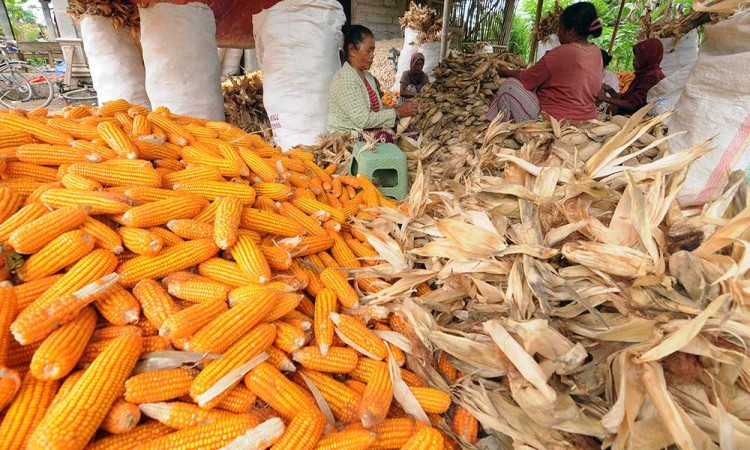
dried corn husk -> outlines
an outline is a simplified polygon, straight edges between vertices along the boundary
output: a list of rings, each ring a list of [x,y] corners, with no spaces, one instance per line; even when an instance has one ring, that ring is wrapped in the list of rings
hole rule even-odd
[[[682,210],[676,200],[689,164],[709,149],[704,146],[667,158],[661,116],[650,120],[643,110],[632,117],[571,127],[561,124],[492,122],[476,147],[464,146],[464,152],[416,144],[413,188],[401,211],[383,211],[379,219],[354,225],[390,245],[377,249],[384,261],[380,265],[358,270],[357,276],[387,275],[393,287],[364,298],[372,305],[388,306],[408,321],[412,350],[408,355],[410,367],[438,388],[450,386],[453,400],[471,412],[503,448],[616,449],[703,448],[744,448],[750,440],[746,402],[750,398],[745,347],[750,339],[747,289],[749,220],[744,177],[737,175],[722,197],[700,211]],[[464,376],[454,381],[443,378],[437,370],[436,351],[445,351]],[[426,279],[433,291],[417,297],[413,288]]]
[[[221,84],[224,101],[225,114],[228,122],[240,128],[249,133],[260,133],[266,140],[270,140],[271,136],[270,122],[263,103],[263,79],[262,72],[258,71],[239,76],[229,77]]]
[[[436,11],[426,6],[421,6],[411,1],[410,7],[399,21],[402,28],[408,27],[420,33],[416,42],[408,44],[415,44],[436,42],[440,42],[442,27],[442,18],[438,16]]]
[[[85,15],[99,16],[111,18],[114,28],[118,30],[128,27],[133,30],[138,30],[140,25],[140,19],[138,9],[134,3],[128,0],[68,0],[68,6],[67,13],[75,22],[79,22]]]
[[[563,12],[563,9],[559,2],[556,0],[554,8],[546,15],[540,19],[539,23],[535,29],[536,36],[539,41],[542,41],[551,35],[558,33],[561,16]]]

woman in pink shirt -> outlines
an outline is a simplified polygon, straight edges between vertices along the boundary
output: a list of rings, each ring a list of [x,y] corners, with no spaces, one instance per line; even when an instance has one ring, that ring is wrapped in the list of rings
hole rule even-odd
[[[488,112],[488,117],[491,121],[500,113],[504,114],[503,119],[517,122],[537,119],[543,111],[558,120],[566,120],[572,123],[577,123],[597,118],[596,98],[602,86],[602,57],[599,47],[588,42],[588,36],[599,37],[602,33],[602,25],[598,18],[594,5],[587,2],[580,2],[567,7],[562,14],[558,34],[562,45],[545,54],[540,61],[527,70],[512,70],[506,67],[501,67],[497,70],[500,75],[509,78],[501,86]]]

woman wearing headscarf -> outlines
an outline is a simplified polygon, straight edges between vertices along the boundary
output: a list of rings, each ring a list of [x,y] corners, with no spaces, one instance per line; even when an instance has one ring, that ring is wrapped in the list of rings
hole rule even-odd
[[[425,60],[423,53],[415,52],[412,56],[410,62],[410,69],[404,72],[400,81],[400,94],[401,98],[411,98],[421,91],[424,86],[429,83],[429,76],[423,71]]]
[[[558,120],[567,120],[572,123],[578,123],[598,117],[596,99],[602,85],[602,60],[600,49],[589,42],[589,36],[598,37],[602,35],[602,26],[593,3],[581,2],[569,6],[562,12],[558,34],[562,45],[548,52],[531,68],[524,70],[512,70],[506,67],[500,67],[497,72],[500,76],[508,78],[500,87],[487,115],[488,119],[492,120],[499,114],[503,114],[503,120],[511,120],[517,122],[537,119],[543,111]]]
[[[656,38],[650,38],[638,43],[633,47],[634,59],[635,78],[628,89],[624,94],[619,94],[611,88],[604,87],[604,92],[598,96],[598,100],[608,103],[617,109],[618,114],[632,114],[646,105],[648,91],[666,77],[660,66],[663,58],[664,48],[660,40]]]
[[[394,128],[397,118],[411,116],[417,112],[417,104],[413,102],[404,103],[393,109],[384,107],[378,91],[376,79],[369,71],[374,59],[375,40],[372,31],[362,25],[354,25],[346,32],[344,40],[344,64],[334,76],[330,88],[329,110],[327,124],[328,132],[350,132],[356,135],[365,130],[374,130],[386,128]]]

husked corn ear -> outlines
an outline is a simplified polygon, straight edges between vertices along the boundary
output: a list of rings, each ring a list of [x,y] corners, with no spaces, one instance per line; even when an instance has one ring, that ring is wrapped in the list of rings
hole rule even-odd
[[[281,438],[273,447],[278,450],[313,450],[318,441],[322,435],[327,422],[326,418],[320,411],[314,410],[302,411],[292,419]]]
[[[216,200],[217,206],[216,214],[214,224],[214,238],[218,247],[226,251],[237,243],[237,231],[240,225],[244,208],[241,200],[234,197],[225,197]]]
[[[315,450],[356,450],[367,449],[373,446],[376,441],[376,434],[372,432],[364,430],[351,430],[349,431],[343,431],[329,434],[324,436],[319,440]]]
[[[292,262],[292,257],[289,252],[277,246],[265,245],[260,246],[261,251],[269,265],[273,270],[282,271],[288,270],[291,266]]]
[[[441,433],[433,427],[425,427],[420,430],[409,439],[403,447],[400,448],[403,450],[419,450],[442,449],[444,445],[444,439]]]
[[[177,281],[168,285],[168,292],[172,295],[182,300],[194,303],[201,303],[219,301],[226,302],[229,289],[226,285],[209,280],[195,279],[187,279]]]
[[[272,275],[270,267],[259,246],[249,236],[239,235],[237,242],[231,249],[232,256],[244,272],[255,282],[259,284],[264,284],[270,281]]]
[[[282,293],[279,293],[277,306],[273,311],[263,318],[264,321],[271,322],[278,320],[297,308],[302,300],[303,296],[294,292],[286,292]]]
[[[95,328],[97,317],[93,309],[87,307],[71,322],[59,328],[47,337],[32,358],[30,370],[33,376],[41,380],[57,380],[66,376],[73,370],[82,354]]]
[[[159,330],[159,335],[171,340],[187,338],[227,310],[227,306],[224,300],[215,300],[193,305],[174,314],[164,321]]]
[[[136,323],[139,318],[141,310],[140,304],[136,298],[128,291],[118,284],[113,286],[99,298],[96,299],[93,304],[102,317],[112,324],[124,328],[128,324]]]
[[[103,117],[114,117],[117,113],[124,112],[128,111],[132,106],[125,100],[121,99],[111,101],[107,102],[103,105],[98,108],[98,114]]]
[[[45,124],[30,119],[8,114],[0,116],[0,123],[4,128],[21,132],[27,133],[42,142],[55,145],[67,145],[75,139],[69,134],[51,127]]]
[[[239,414],[204,425],[175,432],[141,445],[139,449],[146,450],[181,449],[185,450],[192,449],[198,450],[207,449],[218,449],[222,448],[244,433],[260,424],[260,420],[251,414]]]
[[[450,395],[447,393],[438,389],[427,387],[411,387],[410,389],[426,413],[441,414],[445,413],[450,406],[451,402]]]
[[[359,297],[355,290],[352,288],[343,272],[334,268],[328,267],[320,273],[320,279],[325,287],[335,292],[342,305],[348,308],[352,308],[359,303]]]
[[[329,214],[332,219],[340,223],[346,223],[346,218],[343,212],[326,204],[319,201],[299,196],[299,189],[291,200],[292,204],[307,214],[312,215],[320,211],[324,211]]]
[[[174,233],[167,229],[162,227],[149,227],[148,231],[162,239],[164,246],[170,246],[183,242],[185,241]]]
[[[154,169],[151,164],[146,161],[139,160],[133,161],[116,159],[97,163],[79,162],[71,164],[66,171],[69,173],[76,174],[97,182],[105,186],[135,186],[160,187],[162,182],[161,176]]]
[[[138,157],[138,149],[135,144],[127,134],[116,123],[110,122],[102,122],[97,125],[98,133],[101,139],[121,157],[130,159],[134,159]]]
[[[21,386],[21,379],[18,373],[13,370],[0,367],[0,411],[2,411],[13,401]]]
[[[75,230],[62,234],[47,244],[40,250],[25,261],[18,271],[19,278],[23,281],[27,282],[43,278],[56,273],[65,267],[76,262],[94,249],[94,241],[92,237],[83,231],[79,230]]]
[[[304,368],[299,371],[306,376],[315,386],[329,405],[336,419],[343,423],[350,423],[358,420],[357,407],[362,398],[361,394],[352,389],[328,375],[310,369]]]
[[[156,112],[152,112],[147,114],[147,119],[151,124],[156,126],[163,130],[168,134],[173,137],[172,142],[182,147],[189,145],[195,142],[195,137],[184,127],[164,116]]]
[[[194,369],[177,368],[175,369],[164,369],[138,374],[131,377],[125,382],[125,392],[124,397],[126,401],[138,404],[145,403],[152,403],[161,402],[178,398],[188,394],[191,383],[197,375],[198,371]]]
[[[36,379],[33,375],[27,374],[24,378],[21,388],[12,404],[8,408],[5,417],[0,425],[0,434],[3,438],[3,448],[10,450],[21,450],[25,448],[30,434],[42,419],[49,407],[60,385],[60,381],[44,381]]]
[[[225,411],[213,409],[211,410],[201,408],[191,403],[175,402],[164,403],[163,402],[141,404],[140,407],[143,414],[169,427],[172,431],[177,430],[186,430],[191,428],[216,422],[225,419],[235,417],[235,414]]]
[[[109,410],[102,423],[100,428],[105,431],[112,434],[123,434],[128,433],[136,427],[141,418],[141,412],[137,405],[128,402],[122,399],[117,399]]]
[[[102,156],[88,149],[68,146],[44,144],[26,144],[20,146],[16,152],[16,157],[21,161],[46,166],[58,166],[66,164],[73,164],[79,162],[98,162],[102,160]]]
[[[158,256],[140,256],[120,265],[117,270],[120,276],[120,284],[126,287],[130,287],[142,280],[149,278],[159,278],[176,271],[183,270],[196,265],[216,255],[218,249],[212,240],[200,240],[188,241],[166,248]]]
[[[18,161],[13,161],[8,163],[7,161],[4,173],[8,178],[25,179],[49,183],[56,182],[58,177],[58,172],[54,169],[34,164]]]
[[[294,361],[298,362],[304,367],[314,370],[330,373],[349,373],[356,368],[358,361],[358,355],[356,351],[350,348],[336,347],[330,347],[325,355],[316,347],[306,347],[293,353]]]
[[[69,206],[78,206],[89,207],[88,212],[93,215],[118,214],[122,214],[129,210],[132,206],[130,201],[126,196],[112,192],[90,191],[87,190],[50,188],[44,191],[41,195],[40,200],[45,204],[54,208],[63,208]]]
[[[232,197],[236,198],[246,205],[252,205],[255,200],[256,193],[254,188],[240,183],[227,182],[223,181],[188,181],[173,185],[175,189],[190,192],[206,199],[212,201],[220,197]]]
[[[278,171],[264,160],[259,154],[252,150],[241,148],[239,152],[240,156],[247,165],[249,169],[265,182],[275,182],[279,177]]]
[[[189,219],[196,216],[207,204],[203,201],[198,199],[185,197],[176,197],[174,198],[162,200],[131,208],[120,217],[120,222],[127,226],[134,227],[144,228],[162,225],[167,223],[171,220],[180,219]]]
[[[166,224],[167,228],[181,238],[190,240],[199,239],[213,239],[215,228],[213,224],[199,221],[192,219],[174,219],[168,221]]]
[[[306,410],[317,410],[317,405],[313,397],[304,389],[287,378],[269,363],[261,363],[247,374],[244,379],[246,387],[280,414],[282,418],[289,420],[294,418],[299,413]]]
[[[125,226],[118,229],[118,231],[126,248],[136,254],[150,256],[156,256],[162,249],[163,245],[163,241],[156,236],[152,235],[149,231],[142,228],[129,227]]]
[[[42,204],[43,203],[35,202],[28,205],[24,206],[11,216],[0,223],[0,243],[6,246],[10,246],[9,242],[9,238],[12,233],[22,226],[35,220],[50,212],[51,211]]]
[[[221,401],[217,407],[219,409],[235,413],[248,413],[252,411],[256,402],[257,396],[248,390],[243,384],[240,384],[230,390],[229,394]]]
[[[288,237],[294,237],[302,235],[305,231],[303,227],[298,223],[279,214],[255,209],[250,207],[246,207],[243,212],[240,224],[240,228],[252,230],[263,233],[268,233],[279,236]]]
[[[163,186],[166,188],[174,188],[175,185],[187,182],[212,181],[223,181],[223,176],[218,168],[210,166],[196,166],[171,173],[162,177]]]
[[[95,181],[91,180],[79,175],[69,173],[62,176],[61,181],[63,187],[70,189],[91,190],[93,191],[98,190],[102,190],[103,186],[99,183]]]
[[[301,328],[282,321],[278,321],[274,323],[276,330],[276,339],[273,344],[274,346],[288,353],[294,353],[305,345],[306,341],[306,332]]]
[[[393,385],[390,378],[387,363],[379,363],[374,370],[357,407],[357,412],[363,425],[367,428],[371,428],[384,419],[389,411],[393,396]]]

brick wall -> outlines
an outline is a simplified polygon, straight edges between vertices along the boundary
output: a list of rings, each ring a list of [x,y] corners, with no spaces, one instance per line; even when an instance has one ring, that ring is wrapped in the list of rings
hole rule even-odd
[[[352,23],[366,26],[372,30],[377,40],[382,40],[398,38],[403,36],[399,23],[399,18],[402,16],[408,5],[408,0],[352,0]]]

